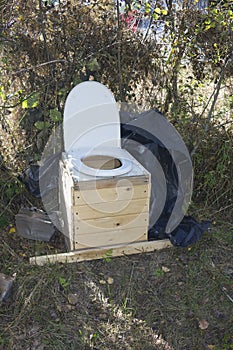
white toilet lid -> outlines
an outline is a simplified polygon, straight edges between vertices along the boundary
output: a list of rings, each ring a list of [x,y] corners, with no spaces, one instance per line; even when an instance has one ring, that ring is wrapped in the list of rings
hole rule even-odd
[[[63,127],[64,133],[64,147],[66,152],[69,153],[73,149],[80,150],[86,148],[90,149],[111,147],[112,148],[121,146],[120,133],[120,118],[115,99],[110,90],[104,85],[94,81],[88,81],[79,84],[72,89],[67,98],[65,103]]]

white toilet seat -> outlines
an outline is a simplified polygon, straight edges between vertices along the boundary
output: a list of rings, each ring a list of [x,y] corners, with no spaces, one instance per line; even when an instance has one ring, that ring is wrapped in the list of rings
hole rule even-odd
[[[92,81],[86,81],[75,86],[69,94],[65,103],[63,127],[64,129],[64,147],[70,163],[71,168],[75,169],[75,173],[81,172],[83,174],[96,177],[110,177],[119,176],[128,173],[132,168],[132,159],[129,158],[126,151],[121,149],[120,118],[115,99],[110,90],[102,84]],[[86,165],[82,160],[89,156],[108,156],[117,159],[121,162],[121,166],[111,169],[96,169]]]
[[[101,149],[95,152],[85,152],[77,154],[77,153],[74,149],[69,156],[70,161],[73,168],[77,171],[90,176],[99,177],[113,177],[123,175],[131,171],[132,167],[132,159],[127,158],[125,151],[119,148],[112,149],[109,148],[105,149]],[[114,169],[109,169],[107,170],[103,169],[99,169],[93,168],[84,164],[82,160],[88,156],[105,156],[115,158],[121,162],[121,166]]]

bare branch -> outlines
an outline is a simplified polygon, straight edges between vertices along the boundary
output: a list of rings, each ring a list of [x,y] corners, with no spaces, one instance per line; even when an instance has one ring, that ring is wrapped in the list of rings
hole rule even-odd
[[[229,63],[232,59],[233,57],[233,53],[232,53],[226,57],[224,64],[222,68],[221,73],[219,77],[218,81],[214,90],[210,98],[212,98],[213,96],[213,100],[208,113],[206,120],[205,126],[203,132],[201,136],[198,140],[191,153],[191,156],[193,156],[196,152],[201,143],[203,138],[208,131],[209,129],[210,123],[213,113],[218,97],[227,67]],[[209,104],[210,100],[209,98],[207,105]],[[206,105],[205,108],[203,109],[206,109]],[[203,113],[202,111],[202,113],[201,116]]]
[[[62,59],[57,59],[59,60],[53,60],[39,64],[35,66],[30,67],[21,69],[15,72],[13,72],[13,75],[18,75],[18,74],[26,72],[37,68],[52,64],[57,63],[70,63],[66,60]]]

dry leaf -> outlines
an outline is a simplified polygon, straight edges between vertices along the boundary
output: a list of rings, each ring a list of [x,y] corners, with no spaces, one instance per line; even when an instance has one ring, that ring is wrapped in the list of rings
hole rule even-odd
[[[107,281],[109,285],[113,284],[114,280],[113,278],[109,277],[108,277]]]
[[[16,231],[15,227],[11,227],[9,230],[9,233],[12,234],[16,232]]]
[[[203,330],[206,330],[208,328],[209,324],[206,320],[202,319],[203,320],[199,320],[199,328]]]
[[[74,305],[76,305],[78,303],[79,299],[78,295],[76,294],[69,294],[68,297],[69,304]]]
[[[163,272],[168,273],[166,272],[170,272],[170,269],[164,266],[161,267],[161,268]]]

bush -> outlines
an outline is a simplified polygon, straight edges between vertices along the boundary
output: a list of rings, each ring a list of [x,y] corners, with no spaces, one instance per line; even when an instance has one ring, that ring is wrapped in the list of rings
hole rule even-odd
[[[232,196],[232,128],[232,103],[230,95],[232,84],[232,58],[230,54],[232,47],[232,11],[228,2],[211,7],[206,11],[201,11],[189,3],[177,10],[170,4],[166,10],[162,4],[144,7],[138,4],[139,10],[135,15],[138,23],[142,16],[148,17],[150,23],[163,23],[164,32],[161,36],[150,35],[146,38],[141,34],[128,28],[112,1],[90,1],[89,6],[74,1],[61,2],[60,7],[45,6],[44,2],[18,0],[16,5],[6,1],[2,6],[2,33],[0,37],[1,61],[0,107],[1,111],[0,124],[0,136],[1,172],[8,173],[8,181],[14,182],[20,172],[27,167],[29,162],[38,160],[53,128],[62,122],[62,115],[65,98],[72,87],[83,80],[94,79],[106,84],[113,92],[117,100],[132,102],[144,108],[156,107],[166,114],[180,132],[194,156],[196,178],[194,199],[205,199],[209,203],[221,205]],[[225,188],[226,196],[221,192]]]

